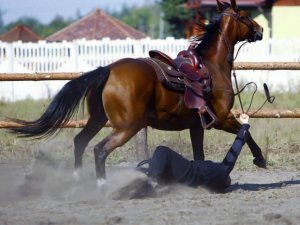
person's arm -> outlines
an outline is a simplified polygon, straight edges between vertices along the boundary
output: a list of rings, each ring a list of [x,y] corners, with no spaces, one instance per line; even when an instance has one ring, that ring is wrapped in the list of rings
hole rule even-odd
[[[224,167],[227,174],[228,176],[232,170],[239,155],[242,149],[242,148],[246,141],[248,136],[248,131],[250,127],[249,123],[248,125],[249,117],[249,116],[245,114],[243,114],[240,116],[240,120],[242,124],[242,126],[237,135],[230,149],[226,155],[222,163],[222,164]]]
[[[249,116],[245,114],[241,114],[239,120],[240,118],[241,124],[242,122],[242,126],[241,128],[237,134],[236,138],[240,140],[242,140],[243,144],[247,141],[248,133],[249,133],[248,131],[250,127],[249,122]]]

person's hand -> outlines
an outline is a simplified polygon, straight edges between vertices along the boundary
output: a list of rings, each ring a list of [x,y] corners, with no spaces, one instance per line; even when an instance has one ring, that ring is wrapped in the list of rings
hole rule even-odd
[[[241,114],[239,118],[242,124],[248,124],[249,122],[249,116],[246,114]]]

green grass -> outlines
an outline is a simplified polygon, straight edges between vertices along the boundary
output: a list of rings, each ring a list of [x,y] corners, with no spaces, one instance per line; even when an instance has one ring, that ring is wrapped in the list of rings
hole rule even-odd
[[[266,157],[270,168],[300,169],[300,142],[299,138],[300,130],[300,119],[250,119],[251,131],[253,137],[262,149],[263,153]],[[44,140],[30,140],[18,138],[3,129],[0,129],[0,162],[26,162],[31,160],[36,152],[41,149],[51,151],[55,157],[73,164],[73,138],[81,129],[64,129],[56,136],[50,139]],[[188,131],[174,132],[159,131],[151,128],[148,128],[148,146],[151,153],[157,145],[163,144],[175,149],[188,158],[192,158],[192,151]],[[14,103],[0,102],[0,120],[10,117],[20,118],[29,120],[38,118],[45,109],[49,103],[49,100],[44,100],[36,101],[28,99],[23,101],[18,101]],[[224,132],[213,129],[205,132],[205,151],[206,159],[221,161],[233,141],[235,136]],[[267,103],[264,109],[277,109],[279,110],[288,109],[292,110],[300,107],[300,92],[296,93],[271,93],[277,97],[273,105]],[[108,161],[111,163],[117,163],[123,161],[136,161],[136,156],[134,140],[130,140],[127,144],[117,149],[109,156]],[[253,158],[248,147],[245,147],[238,161],[236,168],[242,170],[256,169],[252,163]],[[93,156],[93,146],[101,140],[110,132],[110,128],[104,128],[91,142],[87,148],[84,157],[84,161],[94,161]],[[258,93],[255,97],[252,108],[254,110],[258,108],[264,100],[264,94]],[[243,93],[242,98],[246,109],[250,99],[250,93]],[[85,117],[81,110],[75,119],[81,119]],[[237,98],[234,108],[240,109]]]

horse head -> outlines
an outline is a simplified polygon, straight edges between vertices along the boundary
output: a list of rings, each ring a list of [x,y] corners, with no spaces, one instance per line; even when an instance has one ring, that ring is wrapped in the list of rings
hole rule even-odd
[[[247,40],[249,42],[254,42],[258,40],[262,40],[263,34],[263,28],[256,22],[243,10],[239,10],[236,4],[236,0],[231,0],[231,4],[221,2],[217,0],[218,9],[221,13],[221,17],[220,26],[221,32],[225,32],[226,28],[230,33],[232,38],[235,38],[235,41],[243,41]]]

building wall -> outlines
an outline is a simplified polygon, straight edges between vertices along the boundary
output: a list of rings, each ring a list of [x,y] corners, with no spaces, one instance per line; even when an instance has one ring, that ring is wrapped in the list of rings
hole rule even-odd
[[[265,40],[270,38],[270,30],[268,26],[268,22],[267,18],[263,15],[257,12],[257,9],[256,11],[250,12],[252,17],[259,25],[263,27],[264,30],[263,35],[263,39]]]
[[[292,38],[300,38],[300,6],[274,6],[272,10],[273,20],[273,38],[279,39]]]
[[[272,9],[272,38],[277,39],[293,39],[300,38],[300,29],[298,28],[300,25],[300,6],[274,6]],[[251,15],[255,20],[257,22],[264,28],[264,39],[270,39],[270,30],[268,26],[268,21],[266,17],[262,14],[258,13],[257,10],[252,10],[254,11],[250,11]]]

